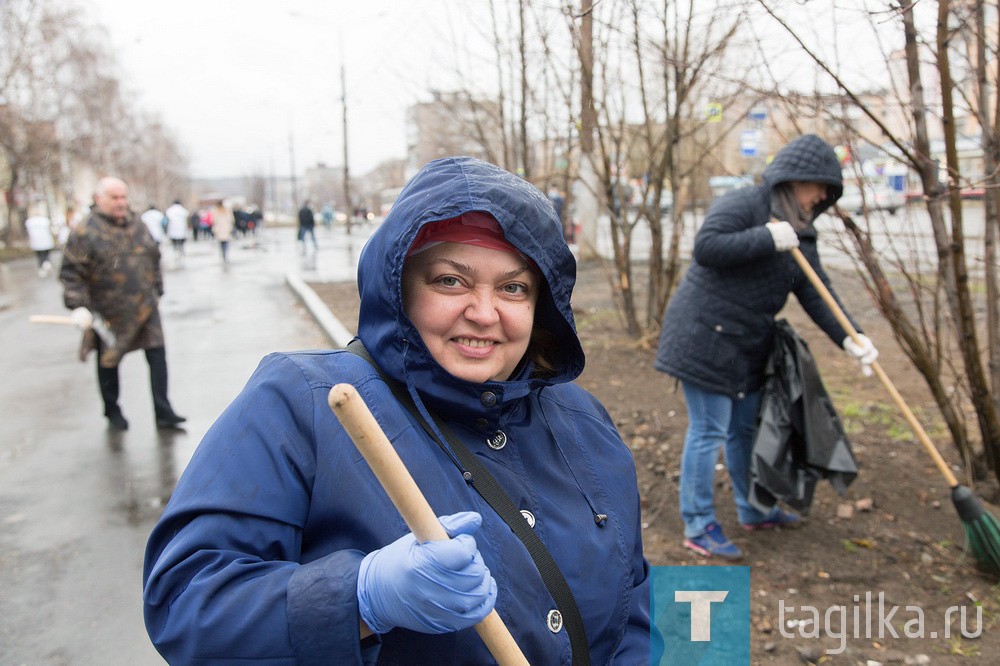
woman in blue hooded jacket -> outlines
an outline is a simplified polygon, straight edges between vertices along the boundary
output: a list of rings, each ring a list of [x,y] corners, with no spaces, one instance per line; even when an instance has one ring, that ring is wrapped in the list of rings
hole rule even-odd
[[[151,640],[170,663],[363,664],[494,664],[472,626],[494,607],[531,664],[570,664],[571,644],[553,600],[524,545],[470,484],[452,449],[435,443],[371,364],[350,352],[339,350],[269,355],[201,442],[148,542],[144,574],[145,620]],[[493,475],[549,551],[569,585],[581,614],[591,664],[646,664],[650,661],[649,568],[642,554],[639,501],[633,461],[604,408],[573,381],[585,364],[570,305],[576,266],[550,202],[535,187],[499,168],[473,158],[449,158],[429,163],[411,180],[361,254],[358,276],[361,304],[358,337],[391,384],[407,394],[427,424],[437,415]],[[329,388],[344,381],[357,387],[453,540],[418,544],[327,405]]]
[[[677,378],[682,382],[689,420],[682,459],[679,497],[685,528],[685,546],[701,555],[737,560],[743,552],[725,536],[716,518],[714,506],[714,474],[719,450],[723,446],[741,526],[748,530],[798,526],[799,516],[776,508],[768,515],[758,511],[748,500],[750,457],[765,366],[772,346],[775,317],[792,292],[812,319],[835,343],[860,362],[866,375],[878,353],[869,339],[862,335],[862,345],[855,345],[787,251],[797,246],[832,293],[832,287],[820,264],[814,220],[840,197],[843,190],[840,164],[833,149],[816,135],[803,135],[782,148],[762,173],[762,184],[733,191],[714,202],[696,236],[691,264],[665,314],[654,367]]]

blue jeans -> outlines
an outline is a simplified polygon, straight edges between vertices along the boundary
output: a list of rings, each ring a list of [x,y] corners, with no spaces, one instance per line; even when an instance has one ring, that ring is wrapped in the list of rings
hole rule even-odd
[[[719,449],[725,444],[725,458],[732,485],[740,522],[746,524],[761,522],[769,517],[752,506],[748,500],[751,447],[756,428],[756,419],[760,398],[760,392],[749,393],[743,400],[736,400],[726,395],[706,392],[682,381],[687,406],[689,421],[682,458],[680,486],[680,507],[685,526],[685,537],[690,538],[703,534],[707,526],[716,521],[714,502],[714,478]]]

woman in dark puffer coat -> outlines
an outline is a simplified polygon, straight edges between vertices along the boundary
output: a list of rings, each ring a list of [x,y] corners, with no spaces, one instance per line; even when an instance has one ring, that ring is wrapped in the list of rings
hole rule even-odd
[[[714,468],[723,443],[740,522],[746,530],[798,525],[800,517],[776,508],[769,516],[758,511],[747,500],[750,454],[765,365],[771,348],[775,314],[783,307],[789,294],[793,292],[806,312],[835,343],[860,362],[867,375],[878,353],[868,338],[862,336],[863,346],[854,344],[787,251],[798,246],[829,289],[829,281],[819,262],[814,219],[839,199],[843,191],[840,164],[832,148],[815,135],[804,135],[788,143],[762,173],[762,184],[730,192],[713,203],[696,237],[692,263],[666,313],[654,367],[679,379],[683,385],[689,418],[681,469],[680,506],[685,525],[685,546],[700,554],[734,560],[742,557],[742,551],[725,537],[715,515],[713,491]]]

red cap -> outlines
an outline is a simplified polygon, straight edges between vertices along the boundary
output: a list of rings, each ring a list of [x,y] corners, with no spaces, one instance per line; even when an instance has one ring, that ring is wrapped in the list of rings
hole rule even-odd
[[[496,250],[517,254],[528,260],[522,253],[505,239],[501,228],[497,221],[486,212],[472,211],[455,218],[428,223],[421,228],[408,252],[407,257],[441,243],[448,242],[470,244]]]

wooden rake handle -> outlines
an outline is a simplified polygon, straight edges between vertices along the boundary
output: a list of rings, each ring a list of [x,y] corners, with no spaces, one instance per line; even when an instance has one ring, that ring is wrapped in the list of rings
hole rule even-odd
[[[959,485],[957,479],[905,401],[879,363],[876,361],[870,364],[875,374],[885,387],[922,445],[931,457],[951,488]],[[861,344],[859,335],[845,314],[810,264],[798,248],[791,248],[790,253],[820,295],[839,323],[855,343]]]
[[[352,440],[364,457],[417,540],[421,542],[449,539],[446,532],[397,453],[390,443],[369,409],[353,385],[344,383],[333,386],[329,393],[329,405]],[[493,611],[474,627],[500,666],[528,666],[528,662],[497,613]]]

